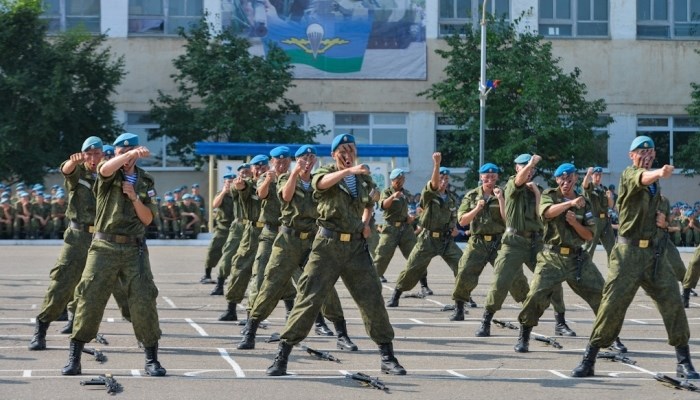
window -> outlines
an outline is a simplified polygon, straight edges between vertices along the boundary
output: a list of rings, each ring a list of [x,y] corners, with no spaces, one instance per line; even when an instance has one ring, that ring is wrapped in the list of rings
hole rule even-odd
[[[335,124],[334,135],[345,133],[351,133],[355,138],[357,144],[373,144],[404,145],[408,143],[407,115],[403,113],[379,113],[375,114],[363,113],[337,113],[335,116]],[[405,169],[408,168],[408,158],[395,158],[395,166]],[[369,161],[382,161],[391,163],[392,157],[371,157]],[[361,153],[359,158],[363,159]]]
[[[637,37],[642,38],[689,39],[695,39],[700,38],[700,0],[637,0]]]
[[[133,133],[139,136],[139,143],[149,149],[151,153],[149,157],[138,161],[138,166],[150,169],[155,168],[161,168],[184,167],[178,156],[169,156],[167,152],[167,146],[171,139],[165,136],[149,140],[148,135],[160,126],[152,120],[148,112],[127,112],[126,131]]]
[[[197,24],[203,15],[203,0],[129,0],[129,13],[128,32],[131,34],[155,34],[176,35],[179,27],[187,28],[192,25]]]
[[[684,165],[674,165],[674,153],[687,144],[691,135],[700,133],[700,126],[694,122],[691,118],[686,116],[671,117],[645,116],[638,118],[637,125],[637,136],[643,135],[648,136],[654,140],[656,152],[656,158],[653,167],[657,168],[667,164],[673,165],[678,169],[684,168]]]
[[[599,127],[593,128],[595,146],[594,147],[593,160],[594,165],[606,168],[608,167],[608,146],[609,130],[608,125],[604,127]],[[606,115],[599,117],[598,125],[602,125],[606,123],[609,116]]]
[[[607,37],[609,33],[609,0],[539,0],[539,33],[546,37]]]
[[[47,21],[49,32],[56,33],[80,26],[89,32],[96,33],[100,33],[100,0],[43,0],[43,5],[45,10],[41,18]]]
[[[444,36],[455,34],[464,34],[469,24],[475,27],[480,25],[481,17],[481,8],[483,4],[483,0],[439,0],[439,35]],[[507,21],[510,19],[510,0],[487,0],[486,7],[487,11],[498,19],[503,18]]]

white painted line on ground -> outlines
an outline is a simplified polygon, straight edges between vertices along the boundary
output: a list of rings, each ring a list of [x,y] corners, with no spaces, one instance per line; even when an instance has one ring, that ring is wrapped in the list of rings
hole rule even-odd
[[[418,324],[423,324],[425,323],[417,319],[409,318],[409,320]]]
[[[164,296],[163,299],[163,300],[171,306],[171,308],[177,308],[177,307],[174,303],[170,298]]]
[[[581,309],[585,310],[589,310],[590,308],[583,305],[578,304],[574,304],[573,306],[578,308]]]
[[[631,321],[637,323],[647,325],[645,324],[649,324],[647,322],[635,319],[630,319],[627,321]]]
[[[549,370],[549,372],[556,376],[567,379],[571,379],[571,377],[561,373],[559,371],[553,370]]]
[[[30,318],[30,323],[35,324],[36,324],[36,318]]]
[[[654,307],[648,306],[644,304],[640,304],[639,307],[642,308],[643,308],[651,310],[655,309]]]
[[[37,307],[37,304],[32,304],[31,307],[32,310],[37,309],[38,305]]]
[[[465,378],[465,379],[469,378],[467,376],[456,372],[457,371],[451,370],[450,370],[445,371],[452,375],[461,378]]]
[[[339,370],[339,373],[343,375],[344,376],[349,375],[350,373],[349,371],[345,370]]]
[[[382,285],[382,287],[387,289],[388,290],[393,291],[394,289],[394,288],[387,285]]]
[[[237,377],[241,378],[245,377],[245,374],[242,369],[230,356],[227,351],[223,348],[219,348],[216,350],[218,350],[224,360],[228,362],[232,367]]]
[[[135,377],[140,377],[141,375],[141,374],[140,370],[132,369],[131,371],[131,375]]]
[[[185,321],[191,326],[202,336],[208,337],[209,336],[207,332],[201,327],[197,324],[191,319],[190,318],[186,318]]]
[[[426,298],[424,300],[431,302],[440,306],[444,306],[446,304],[441,303],[441,302]]]
[[[654,376],[657,374],[653,372],[637,366],[636,365],[628,364],[622,364],[637,370],[651,375]]]
[[[114,318],[107,318],[107,322],[111,323],[115,322]]]
[[[32,371],[30,370],[24,370],[23,373],[22,377],[31,377],[32,375]]]

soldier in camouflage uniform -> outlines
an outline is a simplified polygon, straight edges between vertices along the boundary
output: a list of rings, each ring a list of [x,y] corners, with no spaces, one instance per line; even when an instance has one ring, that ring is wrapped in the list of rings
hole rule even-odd
[[[180,227],[180,207],[173,196],[166,195],[164,199],[164,204],[160,207],[159,214],[161,218],[163,226],[163,234],[165,238],[174,238],[179,237]]]
[[[98,176],[95,188],[96,202],[95,232],[81,280],[76,289],[77,306],[73,332],[71,336],[68,364],[61,370],[63,375],[81,375],[81,353],[85,344],[94,338],[101,322],[106,304],[114,286],[118,281],[126,287],[133,329],[138,341],[142,343],[145,351],[145,372],[151,376],[164,376],[166,372],[157,359],[158,342],[161,336],[156,301],[158,290],[153,280],[148,253],[144,238],[146,226],[150,224],[155,214],[155,200],[156,194],[153,177],[135,165],[138,159],[150,156],[149,149],[138,145],[138,136],[130,133],[124,133],[118,137],[114,143],[117,155],[112,159],[101,163],[98,167]]]
[[[453,239],[458,233],[456,226],[456,220],[458,204],[457,196],[448,190],[450,171],[444,167],[440,167],[441,159],[441,153],[437,152],[433,154],[433,169],[431,179],[426,185],[422,192],[421,204],[424,211],[421,217],[421,225],[423,229],[418,236],[417,243],[409,255],[405,269],[400,273],[392,296],[385,306],[390,307],[398,307],[401,294],[405,291],[412,289],[425,274],[430,261],[436,256],[440,256],[445,260],[452,272],[456,276],[462,252]]]
[[[56,196],[56,201],[51,204],[52,229],[52,233],[51,238],[56,239],[62,237],[63,233],[68,227],[69,219],[66,218],[67,204],[65,200],[65,195],[61,193]]]
[[[286,375],[289,354],[294,346],[306,337],[331,289],[340,277],[358,306],[368,334],[373,341],[378,344],[381,356],[381,372],[403,376],[406,372],[394,355],[392,342],[394,334],[386,309],[382,303],[381,284],[371,259],[365,239],[370,235],[370,217],[375,203],[380,197],[370,176],[370,169],[365,165],[355,165],[357,155],[354,137],[348,134],[342,134],[335,137],[331,145],[331,154],[336,164],[320,168],[313,177],[312,184],[314,195],[318,202],[318,232],[314,240],[308,262],[300,279],[296,301],[283,332],[274,362],[267,370],[267,374],[273,376]]]
[[[453,295],[455,302],[455,310],[449,319],[453,321],[464,321],[465,308],[465,302],[473,303],[471,292],[477,287],[479,277],[487,263],[494,265],[500,244],[502,234],[505,230],[505,202],[502,190],[497,185],[499,178],[500,168],[492,163],[486,163],[480,167],[479,171],[482,184],[466,193],[458,210],[459,226],[470,226],[470,235],[467,247],[460,259]],[[527,286],[527,280],[524,274],[519,274],[516,279],[520,281],[516,285]]]
[[[0,237],[3,239],[9,239],[13,237],[13,225],[15,217],[16,209],[12,207],[9,197],[3,197],[0,201]]]
[[[224,182],[222,190],[213,198],[212,206],[215,214],[214,218],[214,227],[211,240],[207,252],[205,263],[205,274],[200,280],[201,283],[213,283],[211,279],[211,272],[221,258],[222,254],[222,249],[227,239],[230,225],[234,219],[233,199],[230,192],[232,180],[237,176],[233,173],[224,174]]]
[[[543,249],[537,256],[537,262],[529,292],[519,316],[520,325],[520,335],[514,348],[516,352],[528,352],[530,335],[533,327],[537,326],[539,319],[549,304],[555,288],[565,280],[577,295],[582,297],[596,314],[600,305],[604,280],[589,254],[582,246],[594,238],[594,229],[596,222],[591,204],[583,196],[579,196],[575,191],[578,175],[574,164],[564,163],[557,168],[554,174],[558,187],[545,190],[541,196],[538,212],[544,222]],[[624,353],[628,349],[616,338],[614,349]]]
[[[297,162],[292,172],[283,174],[278,178],[277,190],[281,203],[281,228],[274,242],[271,255],[264,276],[263,282],[251,310],[244,332],[243,338],[239,344],[237,349],[253,349],[255,345],[255,335],[259,324],[271,314],[279,300],[283,299],[289,313],[293,305],[294,287],[291,286],[290,279],[298,282],[310,252],[313,239],[316,233],[317,203],[314,199],[311,184],[311,171],[316,162],[316,152],[314,146],[304,145],[299,148],[295,154]],[[323,306],[323,314],[333,322],[337,333],[337,347],[342,350],[357,351],[357,346],[348,338],[346,323],[338,295],[334,287],[331,287]]]
[[[608,257],[615,242],[615,237],[608,215],[608,210],[614,207],[613,193],[601,184],[602,176],[602,167],[589,167],[581,185],[584,190],[584,196],[591,204],[596,221],[593,239],[586,243],[585,247],[591,257],[593,257],[598,243],[602,243]]]
[[[536,165],[542,158],[538,155],[522,154],[514,160],[516,175],[509,178],[505,188],[505,213],[506,229],[501,240],[501,247],[496,258],[494,268],[494,280],[487,296],[484,314],[480,326],[475,335],[479,337],[490,337],[490,323],[496,311],[500,310],[509,290],[516,302],[524,302],[529,288],[518,278],[522,272],[523,263],[534,273],[536,257],[542,248],[542,222],[537,212],[542,188],[532,181],[536,171]],[[551,299],[555,313],[555,335],[575,336],[575,332],[566,325],[562,286],[558,284],[554,289]]]
[[[689,307],[689,298],[691,293],[696,286],[700,277],[700,246],[698,246],[695,251],[691,260],[688,266],[686,273],[682,282],[683,284],[683,295],[682,295],[685,309]]]
[[[225,295],[228,305],[226,311],[218,317],[220,321],[237,321],[237,304],[241,302],[244,296],[252,274],[252,269],[259,242],[259,238],[265,223],[259,221],[261,206],[260,198],[255,186],[269,169],[269,158],[264,155],[256,155],[250,162],[253,172],[252,180],[246,180],[239,176],[234,182],[234,188],[239,192],[239,202],[242,212],[241,222],[245,225],[241,241],[236,253],[231,262],[231,279],[226,289]]]
[[[201,215],[199,206],[194,203],[192,195],[188,193],[183,196],[182,202],[180,205],[180,238],[186,238],[186,234],[191,231],[195,239],[200,232],[202,216]]]
[[[654,141],[646,136],[637,136],[630,146],[629,156],[633,165],[626,168],[620,177],[618,205],[620,216],[619,236],[610,257],[608,272],[603,291],[603,297],[593,327],[592,333],[582,361],[572,372],[572,377],[584,377],[593,376],[596,357],[600,348],[610,345],[620,332],[627,309],[641,286],[652,299],[662,315],[668,336],[668,343],[675,347],[677,359],[676,375],[685,379],[700,379],[691,362],[689,346],[689,326],[682,302],[677,290],[677,280],[670,268],[657,268],[655,260],[656,232],[658,228],[666,229],[668,224],[664,213],[659,212],[660,188],[658,180],[668,178],[672,175],[674,167],[668,164],[654,171],[649,170],[655,158]]]
[[[51,211],[51,204],[45,201],[44,195],[42,191],[37,191],[34,197],[35,200],[31,207],[32,212],[31,223],[31,237],[37,239],[45,239],[49,237],[52,230]]]
[[[229,227],[228,236],[222,250],[222,254],[217,264],[218,276],[216,284],[210,295],[224,295],[224,284],[226,279],[230,274],[232,260],[236,253],[240,244],[245,226],[243,222],[242,206],[239,201],[239,192],[232,185],[230,192],[232,198],[233,210],[233,219]],[[252,175],[250,164],[244,163],[237,168],[238,178],[245,179],[249,179]]]

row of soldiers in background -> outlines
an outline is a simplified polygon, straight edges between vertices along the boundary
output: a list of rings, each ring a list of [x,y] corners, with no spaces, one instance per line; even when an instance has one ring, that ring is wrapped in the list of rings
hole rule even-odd
[[[157,197],[158,213],[149,227],[150,238],[173,239],[196,239],[198,234],[202,232],[207,232],[207,226],[206,211],[204,205],[204,200],[199,191],[199,185],[195,183],[191,188],[191,193],[183,193],[187,187],[178,188],[170,192],[166,192],[163,199]]]
[[[33,185],[30,191],[25,191],[25,184],[17,184],[13,196],[11,187],[2,185],[3,192],[0,196],[0,239],[56,239],[62,236],[68,222],[65,218],[66,206],[66,196],[64,190],[58,185],[53,186],[50,194],[44,191],[44,186],[40,184]]]
[[[700,215],[700,200],[692,206],[683,202],[678,202],[673,205],[671,210],[672,218],[669,227],[669,231],[670,237],[676,246],[681,246],[694,247],[700,245],[700,222],[698,218]]]

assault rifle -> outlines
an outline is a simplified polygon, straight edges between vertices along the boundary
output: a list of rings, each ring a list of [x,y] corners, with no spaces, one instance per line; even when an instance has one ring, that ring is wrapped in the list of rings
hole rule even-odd
[[[95,357],[95,361],[97,361],[101,363],[107,361],[107,357],[100,351],[96,349],[92,348],[83,348],[82,352],[88,354],[89,354]]]
[[[109,343],[106,339],[103,334],[99,333],[98,332],[95,338],[95,341],[101,344],[105,345],[109,345]]]
[[[300,345],[301,349],[305,350],[308,354],[312,355],[320,359],[340,363],[341,361],[337,358],[328,352],[326,351],[319,351],[311,348],[305,345]]]
[[[99,385],[103,385],[107,389],[107,393],[113,395],[122,391],[122,386],[113,378],[111,374],[105,374],[98,377],[88,380],[80,381],[80,386]]]
[[[266,343],[270,343],[277,342],[281,340],[280,335],[279,333],[275,332],[271,334],[271,336],[267,339],[265,341]]]
[[[519,327],[512,323],[508,321],[503,321],[495,319],[493,319],[492,322],[502,328],[506,328],[514,330],[518,330],[520,328]]]
[[[384,390],[384,391],[388,390],[385,384],[376,377],[372,377],[368,375],[361,372],[355,372],[357,373],[348,374],[344,375],[348,378],[359,381],[363,386],[372,387],[379,390]]]
[[[656,380],[667,386],[677,389],[682,390],[686,390],[695,392],[700,390],[698,387],[691,383],[687,380],[680,380],[667,375],[661,373],[657,373],[654,377]]]
[[[557,349],[562,349],[563,347],[562,345],[557,342],[554,338],[541,335],[533,334],[535,340],[542,342],[553,347]]]
[[[631,365],[636,365],[636,361],[633,360],[617,352],[602,352],[598,353],[597,358],[602,359],[608,359],[612,361],[616,361]]]

